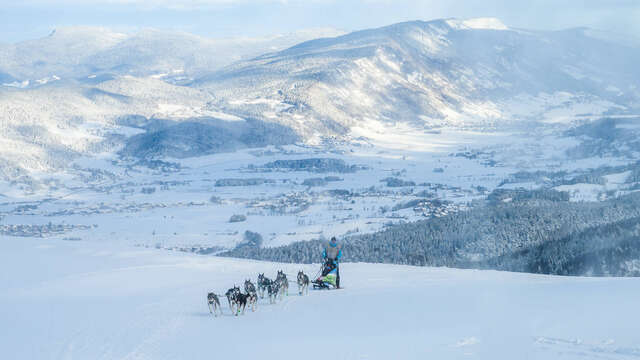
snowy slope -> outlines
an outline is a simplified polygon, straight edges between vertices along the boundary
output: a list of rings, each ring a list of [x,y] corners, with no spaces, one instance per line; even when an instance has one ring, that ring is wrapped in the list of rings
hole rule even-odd
[[[207,73],[238,60],[285,48],[305,40],[326,36],[335,36],[343,33],[332,29],[310,29],[283,35],[273,35],[256,38],[234,38],[212,39],[186,33],[147,29],[131,34],[119,33],[106,28],[82,27],[64,27],[53,31],[48,37],[12,44],[0,44],[0,165],[0,178],[13,179],[39,171],[54,172],[67,167],[70,160],[81,154],[91,156],[103,152],[113,153],[122,147],[122,139],[111,135],[116,134],[132,135],[131,131],[117,126],[119,118],[131,116],[180,120],[199,117],[209,117],[238,120],[242,119],[219,111],[210,103],[214,98],[200,90],[174,84],[189,80],[198,74]]]
[[[285,50],[238,63],[196,81],[194,85],[213,91],[216,96],[225,99],[228,111],[275,120],[288,125],[310,138],[317,134],[347,135],[355,127],[377,127],[379,123],[408,124],[418,129],[448,125],[463,127],[476,126],[501,128],[512,123],[549,121],[566,123],[589,116],[637,107],[640,93],[636,85],[640,75],[634,63],[640,60],[640,48],[632,43],[628,45],[592,36],[588,29],[574,29],[552,32],[525,31],[506,27],[498,19],[479,19],[463,20],[443,20],[406,22],[379,28],[360,31],[338,37],[308,41]]]
[[[329,292],[312,292],[301,298],[293,293],[275,306],[260,302],[257,312],[233,318],[224,305],[225,316],[215,318],[209,315],[205,301],[206,292],[212,290],[221,293],[227,288],[261,272],[272,274],[281,267],[290,275],[301,269],[313,274],[316,267],[235,260],[87,242],[70,242],[6,238],[0,256],[0,347],[6,359],[208,359],[212,358],[307,359],[425,359],[636,359],[640,350],[637,334],[638,320],[636,314],[639,279],[569,278],[496,272],[365,264],[342,264],[344,290]]]
[[[0,72],[5,72],[22,81],[32,81],[54,75],[67,75],[75,73],[79,75],[89,70],[87,64],[82,64],[87,55],[105,50],[111,47],[127,38],[126,34],[116,32],[106,28],[96,27],[65,27],[52,31],[48,36],[38,39],[25,41],[14,44],[0,45]]]
[[[146,29],[130,34],[120,33],[107,28],[78,26],[57,28],[46,37],[12,44],[0,44],[0,85],[29,81],[29,85],[38,85],[37,80],[56,75],[64,79],[79,78],[102,73],[182,77],[205,71],[211,71],[238,60],[259,55],[263,53],[283,49],[300,42],[319,37],[339,35],[343,32],[329,28],[309,29],[287,34],[257,37],[217,38],[207,38],[182,32],[153,29]]]
[[[67,167],[70,160],[80,155],[92,155],[103,152],[116,152],[122,140],[109,134],[132,134],[118,125],[118,119],[132,115],[148,118],[152,117],[182,119],[193,117],[223,115],[204,108],[212,97],[199,90],[170,84],[152,77],[138,78],[125,76],[100,82],[96,84],[85,84],[72,81],[61,81],[35,88],[16,91],[0,91],[0,162],[5,164],[0,170],[0,177],[16,178],[17,174],[38,171],[54,172]]]
[[[0,46],[0,77],[9,81],[0,87],[0,148],[1,178],[12,179],[38,171],[56,171],[67,166],[71,157],[118,151],[126,139],[110,137],[119,118],[129,116],[178,120],[202,117],[229,119],[254,119],[278,124],[295,132],[307,144],[318,144],[333,136],[348,140],[361,137],[385,142],[390,147],[403,146],[404,133],[419,133],[449,127],[487,131],[500,130],[525,123],[565,125],[613,113],[634,114],[640,103],[640,90],[636,87],[640,74],[635,65],[640,59],[640,49],[635,43],[613,40],[585,28],[554,32],[535,32],[508,28],[497,19],[415,21],[309,41],[281,50],[301,40],[338,33],[324,29],[261,39],[208,39],[189,34],[148,29],[135,34],[123,34],[100,28],[63,28],[42,39]],[[120,134],[132,135],[129,130],[115,129]]]

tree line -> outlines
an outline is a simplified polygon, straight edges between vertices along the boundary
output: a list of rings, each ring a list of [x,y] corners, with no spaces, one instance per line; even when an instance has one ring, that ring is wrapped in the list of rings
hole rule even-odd
[[[412,223],[398,224],[376,233],[353,236],[343,239],[343,261],[404,264],[423,266],[443,266],[463,268],[492,269],[566,275],[593,275],[640,276],[640,255],[640,194],[635,193],[600,202],[569,202],[566,194],[551,190],[519,190],[510,192],[502,190],[474,204],[470,210]],[[223,253],[222,256],[239,257],[282,262],[305,263],[320,262],[324,241],[314,240],[293,243],[289,245],[269,248],[253,247],[242,247]]]

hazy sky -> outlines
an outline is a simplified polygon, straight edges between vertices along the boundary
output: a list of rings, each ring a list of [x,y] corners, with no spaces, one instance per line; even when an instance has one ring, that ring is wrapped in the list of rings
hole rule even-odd
[[[348,31],[380,26],[407,20],[428,20],[438,18],[498,17],[508,26],[537,29],[558,29],[583,26],[640,36],[640,0],[425,0],[419,1],[401,0],[52,0],[0,0],[0,42],[12,42],[45,36],[56,27],[72,25],[92,25],[109,27],[123,31],[132,31],[145,27],[180,30],[211,37],[250,36],[284,33],[306,28],[329,27]]]

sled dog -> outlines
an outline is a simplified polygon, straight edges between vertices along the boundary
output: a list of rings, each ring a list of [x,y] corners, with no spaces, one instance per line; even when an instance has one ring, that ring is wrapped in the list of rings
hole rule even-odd
[[[299,271],[297,276],[297,280],[298,290],[299,295],[303,295],[303,293],[308,293],[309,282],[309,278],[303,271]]]
[[[280,292],[279,282],[275,281],[277,282],[271,282],[268,286],[267,288],[268,292],[269,300],[271,304],[275,303],[277,297],[279,292]]]
[[[255,286],[254,285],[250,280],[246,280],[244,285],[245,291],[248,296],[247,299],[247,303],[251,308],[252,311],[255,311],[258,298],[258,297]]]
[[[280,291],[279,294],[280,299],[282,299],[283,295],[289,296],[288,295],[288,280],[286,276],[282,270],[279,270],[277,274],[276,281],[277,282],[279,282]]]
[[[237,296],[241,293],[239,288],[237,286],[233,286],[235,287],[229,289],[225,294],[227,298],[231,312],[232,314],[236,312],[235,309],[237,305]]]
[[[264,277],[264,273],[262,273],[258,275],[258,279],[257,282],[258,288],[257,290],[260,297],[260,298],[264,298],[265,293],[268,289],[268,287],[274,282],[268,278]]]
[[[237,310],[235,314],[237,316],[242,312],[243,315],[247,304],[247,300],[249,296],[248,294],[241,293],[237,293],[235,301],[236,301]]]
[[[221,315],[223,313],[222,312],[218,295],[212,292],[209,292],[207,296],[207,301],[210,312],[212,314],[217,317],[218,315],[218,311]]]
[[[256,292],[256,289],[254,284],[248,279],[244,281],[244,289],[246,293],[255,292]]]

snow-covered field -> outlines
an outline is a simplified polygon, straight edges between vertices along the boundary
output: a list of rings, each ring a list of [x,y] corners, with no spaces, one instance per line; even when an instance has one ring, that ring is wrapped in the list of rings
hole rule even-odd
[[[313,275],[318,266],[270,263],[220,258],[136,247],[110,242],[78,242],[9,237],[3,239],[0,255],[0,344],[3,359],[208,359],[214,358],[297,359],[636,359],[640,354],[638,332],[637,299],[640,292],[640,278],[573,278],[497,272],[375,264],[342,264],[343,291],[310,291],[308,296],[298,296],[292,283],[290,295],[273,306],[261,299],[256,312],[234,317],[223,302],[224,316],[215,318],[209,314],[205,300],[207,291],[222,293],[228,288],[262,272],[273,275],[281,267],[292,277],[299,268]]]
[[[400,125],[367,129],[366,137],[324,146],[294,145],[250,149],[183,159],[164,158],[180,167],[169,172],[133,164],[108,153],[99,156],[78,158],[71,169],[54,173],[33,173],[31,186],[0,180],[0,234],[23,236],[47,236],[58,239],[110,241],[117,238],[131,245],[213,251],[232,248],[242,241],[245,231],[257,232],[264,238],[263,246],[278,246],[297,241],[375,232],[392,223],[414,221],[465,209],[474,199],[481,199],[496,188],[541,187],[540,183],[526,181],[504,182],[518,171],[566,171],[570,173],[604,165],[626,164],[629,160],[623,158],[595,157],[577,160],[567,158],[564,151],[579,143],[574,138],[555,135],[554,128],[543,127],[527,133],[506,129],[500,132],[475,129],[442,128],[438,132],[418,131]],[[629,171],[605,176],[606,183],[601,185],[579,183],[557,186],[556,190],[567,191],[575,201],[598,201],[624,187]],[[313,158],[328,158],[343,161],[348,166],[357,166],[359,170],[351,172],[319,172],[264,168],[265,164],[280,160],[301,160]],[[220,186],[227,179],[257,179],[264,182],[243,186]],[[449,202],[435,207],[403,204],[422,200]],[[404,183],[391,186],[383,179],[395,178]],[[45,228],[49,223],[66,228],[55,230]],[[243,221],[231,222],[231,215],[243,216]],[[134,218],[137,226],[130,226]]]
[[[56,174],[43,173],[34,177],[42,184],[32,191],[0,180],[0,192],[6,196],[0,203],[0,216],[7,225],[71,224],[84,227],[51,236],[101,240],[122,239],[134,245],[187,248],[211,247],[234,248],[247,230],[260,233],[264,239],[264,246],[278,246],[297,241],[378,231],[391,222],[421,220],[434,213],[411,206],[401,209],[397,207],[412,200],[429,198],[450,201],[450,205],[438,210],[443,214],[463,208],[471,201],[485,196],[511,174],[520,169],[543,169],[574,165],[561,157],[564,149],[575,142],[571,139],[550,136],[532,141],[517,133],[505,132],[477,132],[445,128],[438,134],[412,132],[408,129],[394,128],[385,132],[395,134],[391,143],[380,141],[371,133],[367,142],[338,144],[328,147],[297,145],[244,150],[185,159],[166,159],[180,164],[181,170],[169,173],[140,166],[132,166],[111,155],[100,158],[82,158],[74,161],[74,169]],[[299,160],[311,158],[333,158],[361,168],[354,172],[320,172],[261,169],[264,164],[278,160]],[[262,178],[266,183],[246,186],[216,186],[218,180]],[[386,186],[385,178],[396,178],[408,183],[404,186]],[[322,180],[328,175],[334,179],[315,186],[305,185],[305,181]],[[233,214],[247,216],[243,222],[229,222]],[[348,195],[333,195],[331,191],[346,191]],[[132,228],[129,223],[135,217],[137,226]]]

